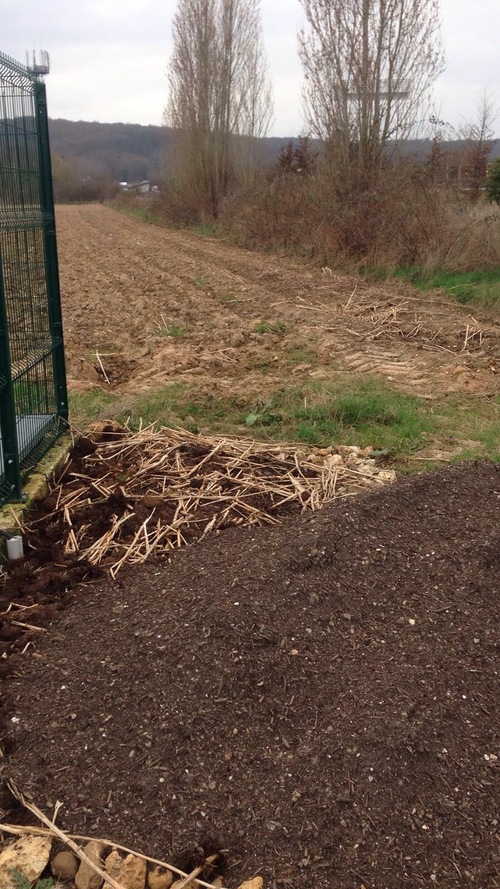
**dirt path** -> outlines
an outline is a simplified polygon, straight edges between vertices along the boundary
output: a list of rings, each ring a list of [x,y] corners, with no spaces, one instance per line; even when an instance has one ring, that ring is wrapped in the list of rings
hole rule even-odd
[[[99,205],[59,207],[58,229],[66,347],[70,388],[83,388],[103,382],[96,349],[113,390],[132,394],[177,381],[196,382],[201,390],[221,395],[264,394],[287,380],[328,380],[344,373],[377,374],[399,388],[429,398],[450,393],[496,393],[500,387],[500,325],[483,314],[473,313],[441,295],[422,294],[397,283],[375,285],[288,259],[251,252],[213,240],[151,226]],[[264,335],[255,330],[258,323],[272,328]]]

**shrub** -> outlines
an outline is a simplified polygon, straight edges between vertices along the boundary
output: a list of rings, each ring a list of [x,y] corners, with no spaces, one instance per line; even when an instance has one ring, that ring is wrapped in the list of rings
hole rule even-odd
[[[497,158],[490,166],[488,172],[486,184],[486,192],[488,199],[491,203],[495,202],[500,205],[500,158]]]

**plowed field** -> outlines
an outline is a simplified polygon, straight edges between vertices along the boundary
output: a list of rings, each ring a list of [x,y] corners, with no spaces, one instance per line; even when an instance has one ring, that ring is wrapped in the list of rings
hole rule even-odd
[[[240,396],[263,395],[287,379],[327,381],[351,373],[379,375],[401,390],[430,398],[456,392],[486,394],[500,391],[500,324],[486,315],[475,313],[440,294],[422,294],[394,282],[375,285],[326,269],[317,269],[290,259],[250,252],[210,239],[153,226],[99,205],[61,207],[58,211],[58,231],[66,349],[70,388],[83,389],[97,384],[122,393],[138,393],[176,381],[195,382],[203,393]]]

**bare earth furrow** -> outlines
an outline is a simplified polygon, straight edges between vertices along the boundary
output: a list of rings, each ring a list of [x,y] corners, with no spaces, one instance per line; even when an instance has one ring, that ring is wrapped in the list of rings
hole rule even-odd
[[[70,387],[83,388],[102,384],[96,352],[107,369],[111,388],[126,394],[162,386],[178,379],[195,381],[206,390],[230,395],[240,392],[243,379],[248,393],[265,393],[281,380],[317,378],[329,380],[351,372],[382,377],[398,388],[428,397],[457,392],[498,392],[500,375],[500,325],[482,312],[472,312],[440,294],[420,294],[405,285],[393,282],[372,284],[286,258],[252,252],[218,241],[147,224],[100,205],[59,207],[58,230],[66,348]]]

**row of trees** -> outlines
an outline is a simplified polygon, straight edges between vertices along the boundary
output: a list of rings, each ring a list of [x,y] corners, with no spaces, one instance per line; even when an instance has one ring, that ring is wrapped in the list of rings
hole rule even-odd
[[[371,188],[387,158],[387,147],[411,136],[425,116],[425,105],[431,86],[443,68],[443,54],[440,41],[438,0],[301,0],[308,26],[299,33],[299,52],[305,74],[304,99],[307,127],[323,143],[323,160],[343,187]],[[259,0],[179,0],[173,27],[174,46],[169,68],[169,97],[164,121],[175,129],[173,166],[175,187],[212,217],[217,217],[223,199],[236,175],[251,178],[255,168],[256,139],[266,134],[272,119],[271,90],[263,45]]]
[[[221,199],[226,193],[235,170],[235,152],[243,156],[245,163],[240,163],[240,168],[250,172],[254,163],[255,140],[267,134],[272,117],[271,91],[263,47],[258,0],[180,0],[173,24],[174,48],[169,68],[169,96],[165,122],[175,130],[173,165],[179,184],[213,216],[217,216]]]

